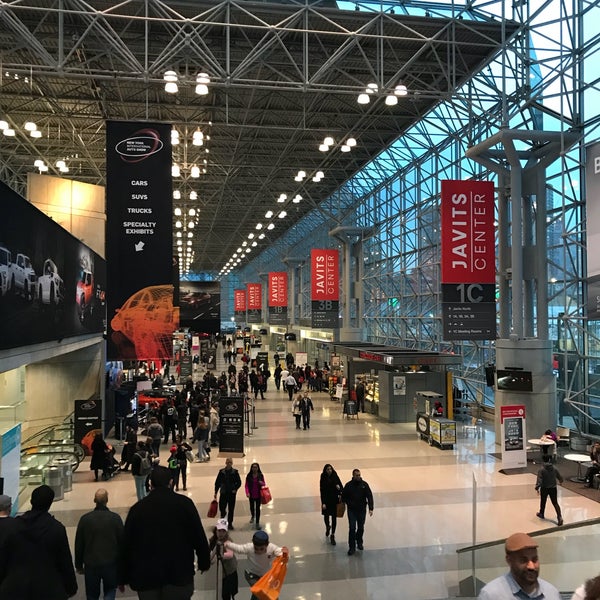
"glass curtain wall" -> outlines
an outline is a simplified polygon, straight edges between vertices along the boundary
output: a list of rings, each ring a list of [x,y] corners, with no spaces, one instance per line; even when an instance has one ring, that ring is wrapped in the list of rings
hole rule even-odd
[[[495,362],[494,342],[447,342],[442,339],[440,292],[440,244],[439,221],[440,181],[444,179],[489,179],[498,183],[495,175],[464,156],[467,148],[489,138],[503,128],[581,133],[581,142],[554,161],[546,171],[549,319],[562,424],[594,433],[600,414],[600,324],[585,320],[585,145],[600,139],[600,63],[599,6],[595,1],[508,1],[458,2],[337,2],[341,8],[461,18],[466,19],[508,18],[522,24],[517,34],[507,41],[497,57],[444,103],[427,115],[406,134],[260,256],[237,274],[239,281],[258,280],[258,273],[286,268],[281,262],[285,256],[310,256],[310,248],[336,246],[328,231],[341,225],[375,228],[375,235],[364,241],[364,322],[367,342],[458,353],[464,356],[463,367],[456,372],[459,384],[473,398],[493,405],[493,390],[485,384],[484,365]],[[310,315],[310,277],[304,277],[301,295],[306,299],[301,315]],[[571,410],[561,401],[566,397],[583,404],[582,412]],[[524,144],[517,149],[532,150]]]

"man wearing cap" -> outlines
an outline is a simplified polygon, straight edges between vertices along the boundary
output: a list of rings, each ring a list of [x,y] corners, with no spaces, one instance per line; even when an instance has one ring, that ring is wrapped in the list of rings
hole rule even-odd
[[[125,522],[121,556],[120,583],[127,584],[138,593],[139,600],[190,600],[194,592],[195,558],[199,571],[207,571],[210,567],[210,553],[207,539],[196,506],[190,497],[174,493],[171,470],[164,467],[154,467],[151,476],[151,493],[131,507]]]
[[[64,600],[77,594],[77,583],[65,527],[48,512],[54,499],[54,491],[48,485],[43,485],[33,490],[31,497],[31,510],[16,518],[15,530],[6,541],[4,549],[0,554],[0,599],[20,599]]]
[[[260,530],[255,532],[252,538],[252,542],[244,544],[236,544],[230,541],[226,541],[224,545],[227,550],[232,550],[236,554],[242,554],[247,556],[248,561],[248,565],[244,572],[246,580],[252,587],[271,567],[273,560],[276,556],[288,556],[289,552],[287,547],[279,547],[269,541],[269,536],[265,531]],[[257,597],[253,594],[250,600],[257,600]]]
[[[107,490],[100,488],[95,493],[94,499],[95,509],[83,515],[80,519],[77,527],[75,541],[75,566],[78,573],[84,574],[87,600],[99,600],[102,583],[104,600],[114,600],[116,594],[118,553],[121,546],[123,534],[123,523],[120,515],[108,509],[108,494]]]
[[[515,533],[505,540],[506,560],[510,568],[509,572],[489,582],[481,591],[478,597],[479,600],[501,600],[528,599],[560,600],[560,594],[554,586],[539,577],[539,559],[537,550],[538,544],[533,538],[524,533]]]

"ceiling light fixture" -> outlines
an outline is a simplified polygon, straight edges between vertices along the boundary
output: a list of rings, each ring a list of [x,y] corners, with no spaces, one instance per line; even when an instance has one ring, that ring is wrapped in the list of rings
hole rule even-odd
[[[287,212],[285,211],[281,211],[277,217],[281,219],[286,217],[287,216]]]
[[[180,177],[181,173],[179,165],[175,164],[173,164],[171,174],[172,172],[172,177]]]
[[[270,230],[274,229],[275,226],[274,223],[269,223],[267,227],[268,230]]]
[[[265,217],[266,219],[270,219],[273,215],[273,211],[270,210],[265,213]]]
[[[196,78],[196,84],[195,93],[198,95],[207,95],[209,91],[208,89],[208,85],[210,82],[210,77],[205,73],[199,73]]]
[[[178,76],[176,72],[172,70],[167,70],[164,74],[163,78],[165,82],[165,92],[173,94],[178,92],[178,87],[177,83],[178,79]]]

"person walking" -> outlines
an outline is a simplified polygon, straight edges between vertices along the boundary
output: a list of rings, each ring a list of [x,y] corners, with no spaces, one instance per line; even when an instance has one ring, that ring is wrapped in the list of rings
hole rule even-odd
[[[198,424],[193,434],[193,442],[198,442],[198,462],[206,462],[210,458],[206,449],[208,442],[210,430],[209,421],[208,417],[205,416],[204,410],[200,410],[198,421]]]
[[[234,528],[233,522],[234,518],[237,491],[242,485],[241,479],[238,470],[233,467],[233,459],[228,457],[225,461],[225,467],[220,469],[214,483],[214,497],[215,501],[219,492],[219,507],[221,520],[227,515],[228,529],[233,530]]]
[[[244,544],[236,544],[230,541],[225,542],[225,548],[231,550],[235,553],[245,555],[248,560],[248,565],[244,572],[246,580],[251,587],[271,568],[273,560],[276,556],[280,556],[289,557],[289,549],[285,546],[279,547],[269,541],[269,537],[267,533],[263,531],[256,531],[252,538],[252,542]],[[253,593],[250,600],[259,600]]]
[[[284,382],[285,383],[285,387],[288,393],[289,399],[291,402],[293,398],[293,394],[295,393],[297,387],[297,383],[296,380],[292,374],[288,374]]]
[[[255,462],[251,464],[250,470],[246,477],[245,484],[245,490],[246,496],[249,500],[251,517],[250,522],[256,530],[260,530],[260,518],[261,496],[260,490],[266,485],[262,472],[258,463]]]
[[[365,413],[365,402],[366,390],[364,381],[361,377],[357,383],[355,388],[357,405],[357,412]]]
[[[31,509],[15,519],[15,527],[6,540],[3,550],[0,554],[0,598],[9,600],[35,599],[52,600],[66,600],[76,594],[78,587],[65,526],[49,513],[55,495],[53,489],[46,485],[41,485],[33,490],[31,497]]]
[[[110,450],[103,437],[102,433],[97,432],[91,445],[92,455],[89,469],[94,471],[95,478],[94,480],[96,483],[99,479],[97,471],[102,470],[102,477],[105,479],[106,468],[108,463],[108,455]]]
[[[140,500],[147,496],[146,485],[146,481],[150,474],[152,469],[152,458],[151,453],[144,442],[140,441],[136,445],[136,450],[132,457],[131,470],[135,485],[137,500]]]
[[[364,549],[363,542],[364,528],[367,506],[369,511],[369,516],[373,515],[374,504],[371,490],[367,482],[363,480],[359,469],[354,469],[352,473],[352,479],[345,484],[342,493],[342,500],[346,505],[349,525],[348,550],[348,555],[354,555],[357,547],[360,551]]]
[[[149,495],[132,506],[125,521],[123,541],[121,550],[120,583],[127,584],[138,593],[139,600],[190,600],[194,592],[194,577],[196,568],[203,573],[210,568],[210,553],[205,532],[195,504],[189,496],[173,493],[173,481],[169,469],[158,466],[153,469],[151,476],[151,490]],[[162,532],[168,536],[160,542]]]
[[[296,427],[299,431],[301,422],[302,412],[302,405],[303,399],[301,394],[298,394],[293,402],[292,407],[292,413],[295,419]]]
[[[158,421],[157,417],[151,417],[149,425],[147,429],[147,436],[152,439],[151,449],[152,453],[155,457],[158,457],[163,434],[163,427]]]
[[[222,577],[221,596],[222,600],[234,600],[235,596],[238,592],[238,586],[237,559],[232,549],[225,548],[225,543],[233,540],[229,537],[228,528],[228,521],[222,518],[217,521],[216,525],[213,529],[213,534],[209,540],[209,547],[211,551],[211,564],[220,560],[222,567]]]
[[[540,564],[537,550],[538,546],[537,542],[526,533],[515,533],[508,537],[505,542],[506,561],[510,568],[509,572],[494,579],[482,588],[477,600],[512,600],[516,598],[542,598],[546,600],[560,600],[561,596],[557,589],[552,585],[539,577]]]
[[[310,429],[310,424],[311,412],[314,411],[314,408],[311,397],[309,395],[308,390],[305,390],[302,400],[301,406],[302,414],[303,430]]]
[[[176,435],[176,444],[177,449],[175,455],[177,461],[179,466],[179,469],[176,475],[175,482],[175,490],[179,491],[179,481],[181,477],[183,491],[187,491],[187,487],[188,453],[193,451],[192,446],[187,443],[180,435]]]
[[[543,456],[544,465],[538,471],[535,489],[540,495],[540,510],[536,514],[537,518],[544,519],[546,503],[549,497],[556,511],[558,526],[562,526],[563,522],[561,510],[557,497],[557,482],[563,483],[563,478],[560,473],[552,463],[551,455]]]
[[[336,545],[335,535],[337,524],[337,506],[339,502],[340,504],[343,485],[337,473],[331,464],[325,464],[320,479],[320,492],[322,512],[326,529],[325,532],[325,537],[330,539],[331,545]]]
[[[171,434],[171,439],[173,443],[175,442],[177,422],[178,420],[178,415],[177,410],[172,399],[168,400],[164,414],[164,444],[168,444],[169,434]]]
[[[104,600],[115,600],[118,582],[117,567],[123,535],[123,521],[118,514],[108,509],[108,494],[107,490],[100,488],[95,493],[94,497],[95,509],[83,515],[78,522],[75,539],[74,553],[75,567],[78,573],[84,575],[86,594],[86,600],[99,600],[102,586]]]

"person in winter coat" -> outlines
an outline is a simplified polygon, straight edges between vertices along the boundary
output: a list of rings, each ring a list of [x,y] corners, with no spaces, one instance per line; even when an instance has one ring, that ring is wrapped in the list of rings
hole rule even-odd
[[[104,479],[105,472],[108,462],[108,454],[110,450],[103,437],[102,433],[98,433],[97,432],[91,445],[92,455],[90,466],[90,469],[94,471],[95,477],[94,481],[98,482],[98,471],[102,469],[102,475]]]
[[[557,499],[557,481],[563,483],[563,478],[558,470],[552,464],[550,456],[543,456],[544,464],[538,472],[535,489],[540,495],[540,511],[535,515],[539,518],[544,519],[545,509],[547,498],[549,497],[556,511],[558,527],[563,525],[561,509]]]
[[[337,473],[331,464],[325,464],[320,479],[320,493],[322,509],[322,513],[326,529],[325,534],[326,538],[330,536],[330,541],[332,545],[336,545],[335,535],[337,523],[337,505],[341,500],[341,496],[343,485]]]
[[[176,492],[179,490],[179,480],[181,475],[183,492],[187,490],[187,452],[192,452],[192,446],[190,445],[178,435],[176,438],[176,444],[177,449],[175,455],[179,468],[174,483]]]
[[[220,470],[215,480],[214,487],[214,499],[217,500],[217,494],[220,493],[219,502],[219,506],[221,519],[227,518],[228,528],[232,530],[234,529],[233,523],[236,500],[236,494],[242,483],[238,470],[233,467],[233,458],[227,457],[225,463],[225,467]]]
[[[233,551],[225,547],[225,543],[231,540],[228,533],[228,523],[226,519],[220,518],[213,530],[213,534],[209,540],[209,547],[211,551],[211,564],[220,560],[222,565],[222,587],[221,596],[222,600],[234,600],[235,596],[238,592],[238,584],[237,559]]]
[[[250,523],[253,524],[256,530],[260,530],[260,516],[261,498],[260,489],[266,485],[264,477],[260,468],[259,464],[255,462],[251,464],[250,471],[246,476],[245,485],[245,492],[249,501],[251,516]]]
[[[71,553],[65,527],[48,512],[54,499],[54,491],[48,485],[43,485],[33,490],[31,497],[31,509],[15,519],[15,527],[0,550],[0,598],[15,600],[66,600],[76,594],[78,587]]]
[[[302,412],[303,430],[310,429],[310,423],[311,411],[314,411],[314,407],[311,399],[307,391],[305,391],[303,397],[301,406]]]
[[[296,429],[300,429],[300,425],[302,414],[302,403],[303,399],[301,394],[298,394],[293,402],[292,407],[292,413],[295,419],[296,423]]]
[[[369,510],[369,516],[373,515],[373,495],[367,482],[362,479],[360,469],[354,469],[352,473],[352,478],[344,487],[342,493],[342,500],[346,505],[349,524],[348,555],[353,555],[357,548],[363,551],[363,536],[367,505]]]
[[[199,415],[198,424],[194,431],[193,440],[198,443],[198,462],[205,462],[211,458],[206,450],[208,442],[210,430],[209,419],[205,415],[203,410],[201,410]]]

